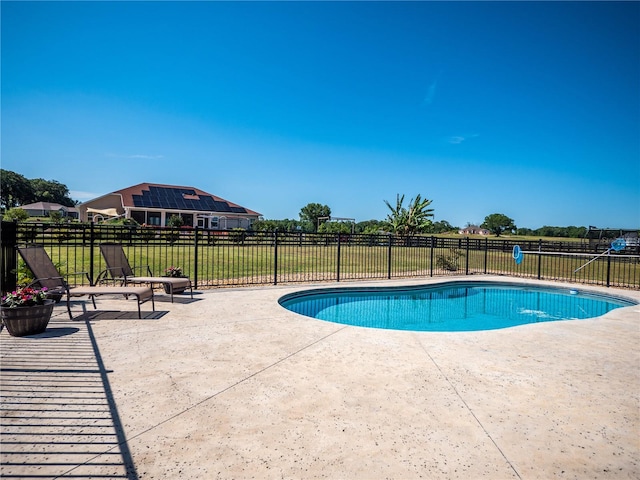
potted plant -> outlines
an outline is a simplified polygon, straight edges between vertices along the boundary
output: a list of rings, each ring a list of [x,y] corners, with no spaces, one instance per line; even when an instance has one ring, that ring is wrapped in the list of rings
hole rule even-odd
[[[46,287],[39,289],[28,287],[18,288],[18,289],[3,296],[0,305],[0,316],[2,323],[7,329],[12,336],[19,336],[34,335],[45,331],[51,317],[55,301],[47,298],[48,292]]]
[[[180,278],[185,276],[182,271],[181,267],[171,266],[165,270],[165,272],[164,276],[167,277],[176,277]]]
[[[171,266],[166,269],[165,268],[164,277],[179,278],[183,278],[187,277],[183,273],[181,267]],[[176,294],[183,293],[186,289],[186,287],[181,287],[173,286],[173,293]],[[163,284],[164,289],[167,294],[171,293],[170,285],[166,284]]]

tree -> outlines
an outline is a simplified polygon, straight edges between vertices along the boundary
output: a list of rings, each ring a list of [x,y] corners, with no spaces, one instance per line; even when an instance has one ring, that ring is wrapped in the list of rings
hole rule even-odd
[[[37,179],[29,180],[33,191],[34,199],[31,201],[39,201],[55,203],[66,206],[75,206],[76,203],[69,196],[69,191],[66,185],[64,185],[57,181],[53,180],[50,181],[39,178]]]
[[[489,231],[497,236],[504,232],[511,232],[517,229],[513,220],[505,215],[503,214],[495,213],[487,216],[484,221],[481,227],[489,230]]]
[[[320,219],[324,217],[330,217],[331,213],[331,209],[325,205],[321,205],[317,203],[310,203],[301,209],[300,213],[300,217],[301,221],[307,223],[307,229],[313,232],[317,232],[319,226],[318,224]],[[325,222],[328,218],[324,219]]]
[[[348,234],[352,232],[352,224],[347,222],[323,222],[318,229],[318,233],[346,233]]]
[[[355,233],[372,234],[378,234],[382,232],[386,232],[388,228],[388,224],[386,222],[378,220],[369,220],[365,221],[359,222],[355,225]]]
[[[402,197],[398,194],[395,208],[388,201],[384,201],[387,206],[392,212],[388,215],[386,221],[387,225],[393,233],[397,233],[401,232],[405,223],[406,225],[406,219],[407,213],[405,208],[403,207],[404,195]]]
[[[391,211],[386,220],[388,227],[395,233],[404,236],[425,232],[431,227],[432,223],[429,217],[433,217],[433,209],[427,208],[433,201],[426,199],[422,199],[420,194],[410,201],[407,208],[403,207],[404,198],[404,194],[401,196],[397,193],[396,205],[392,206],[388,201],[384,201],[387,206]]]
[[[451,225],[448,221],[444,220],[436,222],[434,222],[431,229],[431,233],[437,234],[441,233],[445,233],[458,230],[457,228]]]
[[[39,178],[30,180],[19,174],[8,170],[0,170],[0,207],[7,209],[17,206],[24,205],[40,201],[45,202],[57,203],[69,207],[74,206],[78,203],[70,198],[68,187],[54,180],[49,181]]]
[[[529,228],[521,227],[516,230],[516,234],[520,236],[532,236],[535,234],[533,230]]]
[[[568,226],[567,229],[567,236],[571,238],[584,238],[587,236],[587,232],[588,232],[587,228],[583,226]]]
[[[5,210],[21,205],[32,203],[34,196],[33,188],[29,180],[17,173],[11,171],[0,169],[0,207]]]
[[[586,227],[569,226],[567,227],[544,226],[537,229],[532,232],[536,235],[547,237],[562,237],[579,238],[583,238],[587,235],[587,231]]]
[[[272,232],[276,230],[280,232],[298,232],[301,228],[300,221],[287,219],[281,220],[272,220],[268,219],[266,220],[261,220],[255,221],[252,225],[252,230],[262,232]]]
[[[50,220],[54,223],[62,223],[64,218],[61,212],[59,211],[50,211],[49,216]]]

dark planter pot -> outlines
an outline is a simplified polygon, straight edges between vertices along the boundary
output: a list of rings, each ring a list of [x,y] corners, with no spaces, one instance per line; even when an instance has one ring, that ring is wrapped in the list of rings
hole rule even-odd
[[[45,331],[50,320],[55,302],[54,300],[45,300],[43,305],[9,308],[1,307],[1,319],[8,332],[13,336],[25,336],[38,334]]]
[[[184,293],[184,292],[186,289],[186,287],[174,287],[173,292],[174,295]],[[165,293],[170,294],[171,292],[170,287],[171,286],[167,284],[163,284],[164,289]]]

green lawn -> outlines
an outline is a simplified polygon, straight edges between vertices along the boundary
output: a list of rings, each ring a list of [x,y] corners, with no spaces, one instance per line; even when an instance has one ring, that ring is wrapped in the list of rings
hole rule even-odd
[[[526,254],[523,263],[516,266],[511,252],[471,250],[467,254],[463,249],[439,248],[417,247],[348,245],[340,246],[339,279],[387,278],[391,268],[391,277],[486,273],[521,277],[550,279],[595,284],[607,284],[607,258],[603,256],[577,273],[573,272],[593,257],[584,255],[546,255]],[[270,284],[274,282],[274,267],[276,263],[276,251],[269,242],[257,244],[226,244],[200,245],[196,253],[194,245],[142,244],[123,247],[132,265],[150,267],[154,275],[161,276],[166,268],[173,265],[182,267],[185,274],[195,280],[197,254],[197,282],[199,286]],[[327,245],[306,245],[286,244],[278,246],[277,257],[278,283],[306,281],[336,280],[338,272],[338,247],[336,243]],[[63,274],[90,270],[92,256],[94,261],[93,279],[105,268],[98,247],[59,244],[45,247]],[[630,288],[640,288],[640,264],[637,258],[620,259],[616,257],[616,261],[612,261],[608,279],[612,285]],[[449,260],[446,268],[439,257]]]

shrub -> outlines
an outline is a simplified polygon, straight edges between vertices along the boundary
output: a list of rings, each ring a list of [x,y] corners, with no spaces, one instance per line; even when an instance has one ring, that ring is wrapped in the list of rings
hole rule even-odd
[[[4,221],[16,221],[20,222],[29,219],[29,215],[27,211],[21,208],[14,207],[10,209],[4,213],[3,218]]]
[[[175,243],[179,240],[180,236],[180,232],[177,230],[170,229],[163,232],[164,237],[166,241],[170,244],[174,244]]]
[[[182,217],[178,215],[172,215],[166,222],[166,226],[175,228],[179,228],[183,226],[184,225],[184,221]]]
[[[234,243],[243,243],[245,231],[245,229],[241,228],[234,228],[229,234],[229,239]]]
[[[151,228],[146,226],[142,226],[141,228],[137,230],[137,235],[143,242],[148,243],[153,239],[155,238],[157,231],[153,228]]]
[[[445,270],[452,271],[456,271],[458,270],[460,258],[464,256],[464,253],[457,248],[449,248],[449,253],[446,255],[441,254],[436,257],[436,266]]]

